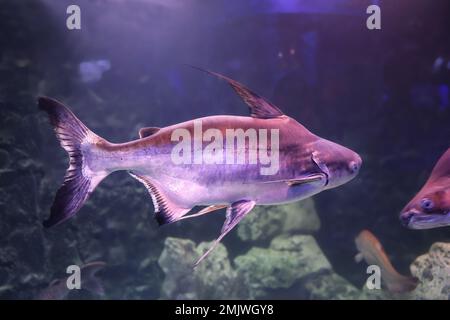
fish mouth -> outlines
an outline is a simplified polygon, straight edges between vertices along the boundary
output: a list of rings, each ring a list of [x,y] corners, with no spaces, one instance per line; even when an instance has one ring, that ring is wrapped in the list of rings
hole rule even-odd
[[[410,229],[429,229],[447,226],[450,226],[450,211],[442,214],[427,214],[415,211],[407,211],[409,212],[402,213],[400,217],[401,223],[406,227]]]

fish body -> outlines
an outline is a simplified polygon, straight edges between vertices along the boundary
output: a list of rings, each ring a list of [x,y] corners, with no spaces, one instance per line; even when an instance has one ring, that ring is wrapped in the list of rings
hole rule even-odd
[[[356,257],[356,260],[364,259],[368,265],[376,265],[380,268],[382,281],[390,292],[397,293],[401,293],[414,290],[417,285],[417,279],[412,277],[405,276],[398,273],[391,263],[379,240],[369,230],[362,230],[355,239],[356,246],[359,253]]]
[[[212,116],[186,122],[160,129],[157,133],[145,138],[122,144],[104,143],[101,148],[86,152],[86,165],[90,170],[103,172],[107,174],[114,171],[127,170],[138,176],[148,177],[156,182],[167,198],[184,208],[191,208],[198,205],[229,204],[244,198],[253,200],[260,205],[279,204],[303,199],[321,191],[340,185],[356,172],[351,159],[347,167],[340,168],[333,158],[339,154],[345,157],[345,153],[354,154],[350,150],[314,135],[292,118],[285,116],[274,119],[256,119],[249,117],[227,116]],[[178,141],[171,141],[171,135],[174,130],[183,129],[194,135],[195,122],[201,122],[203,130],[218,129],[225,135],[225,130],[246,129],[278,129],[280,138],[279,154],[279,171],[272,175],[260,175],[262,164],[217,164],[201,165],[193,163],[189,164],[174,164],[171,158],[171,153]],[[285,182],[291,180],[300,179],[311,175],[319,175],[320,179],[310,183],[293,187]],[[335,176],[327,178],[311,157],[314,152]],[[359,159],[355,157],[355,166],[359,165]],[[201,141],[203,148],[208,144]],[[192,150],[193,159],[195,150]],[[101,155],[108,154],[107,158]]]
[[[99,280],[95,275],[97,272],[105,266],[105,263],[100,261],[95,261],[84,265],[80,268],[81,288],[89,291],[98,295],[104,295],[104,290]],[[57,279],[51,282],[48,287],[42,290],[37,297],[37,300],[62,300],[66,299],[71,289],[68,288],[67,283],[68,277],[61,279]]]
[[[433,169],[430,176],[422,188],[404,208],[401,212],[400,217],[402,224],[412,229],[427,229],[446,226],[450,226],[450,147],[440,158]]]
[[[208,72],[228,82],[250,108],[251,117],[223,115],[200,118],[162,128],[142,128],[139,133],[140,139],[124,143],[111,143],[93,133],[66,107],[58,101],[44,97],[39,98],[39,107],[47,112],[62,146],[69,154],[70,164],[62,187],[58,190],[49,219],[43,223],[47,227],[58,224],[75,215],[101,180],[113,172],[123,170],[127,171],[147,188],[152,198],[155,209],[155,217],[159,224],[171,223],[185,218],[197,216],[227,207],[226,219],[220,236],[215,244],[227,233],[256,205],[280,204],[300,200],[346,183],[356,176],[362,164],[360,156],[352,150],[322,138],[312,133],[295,120],[283,114],[279,109],[238,82],[218,74]],[[196,214],[186,215],[196,206],[210,206]]]

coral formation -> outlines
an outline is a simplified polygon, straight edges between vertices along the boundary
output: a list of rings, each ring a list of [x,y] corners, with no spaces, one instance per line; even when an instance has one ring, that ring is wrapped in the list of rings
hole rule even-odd
[[[296,202],[288,204],[276,206],[258,206],[254,208],[252,213],[249,215],[239,224],[237,232],[240,239],[244,241],[255,241],[271,239],[275,236],[286,233],[312,233],[320,229],[320,221],[315,209],[314,202],[312,199],[305,199],[304,201]]]
[[[355,299],[359,297],[359,291],[344,279],[332,271],[331,265],[321,251],[314,238],[309,235],[297,235],[293,236],[281,236],[274,238],[268,248],[253,247],[245,254],[234,258],[234,268],[230,262],[226,248],[220,243],[212,255],[193,270],[193,265],[197,258],[212,244],[204,241],[197,246],[192,240],[170,237],[166,239],[164,248],[158,262],[165,274],[164,280],[161,291],[161,298],[168,299],[219,299],[236,298],[245,299],[268,298],[273,297],[273,290],[293,288],[296,283],[300,283],[303,290],[298,293],[300,298],[327,299]]]
[[[349,300],[361,299],[361,291],[351,284],[345,279],[331,270],[326,270],[328,271],[319,273],[307,278],[302,284],[308,293],[308,295],[306,298],[310,299],[343,300]]]
[[[265,297],[267,289],[289,288],[298,280],[307,275],[326,269],[331,269],[331,265],[321,251],[314,238],[309,235],[297,235],[290,237],[281,236],[273,239],[269,248],[261,248],[255,247],[249,250],[245,255],[239,256],[235,259],[236,269],[238,273],[242,275],[246,285],[249,289],[251,298],[256,298]]]
[[[220,243],[207,259],[206,259],[194,269],[193,267],[196,260],[203,252],[207,250],[212,243],[207,242],[203,242],[196,246],[194,242],[190,240],[170,237],[165,239],[165,246],[158,262],[165,274],[165,278],[161,290],[161,298],[166,299],[233,299],[246,297],[245,288],[242,288],[238,280],[237,273],[233,269],[228,258],[228,252],[224,245]]]
[[[414,290],[413,295],[414,299],[429,299],[450,300],[450,243],[437,242],[432,245],[429,252],[416,258],[410,267],[412,274],[419,279],[419,286]]]

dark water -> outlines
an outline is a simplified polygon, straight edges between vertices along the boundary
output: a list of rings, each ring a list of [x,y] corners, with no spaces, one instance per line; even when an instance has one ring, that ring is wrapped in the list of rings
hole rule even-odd
[[[71,106],[73,111],[92,131],[114,143],[137,139],[139,127],[165,126],[203,116],[220,114],[247,115],[247,108],[225,84],[183,65],[192,64],[225,74],[251,87],[315,133],[357,151],[365,161],[359,175],[347,184],[315,196],[314,201],[322,226],[314,235],[335,272],[360,289],[366,278],[365,269],[354,263],[354,237],[361,229],[369,229],[379,237],[395,266],[403,273],[408,273],[410,263],[437,241],[450,242],[449,228],[415,231],[401,227],[397,214],[425,181],[438,158],[450,145],[449,69],[444,66],[432,71],[437,58],[450,59],[449,22],[450,9],[447,1],[382,1],[382,30],[367,30],[365,10],[371,1],[320,1],[307,5],[291,1],[262,1],[194,1],[108,0],[86,1],[28,0],[24,1],[0,0],[0,227],[0,299],[32,299],[54,279],[64,277],[66,266],[94,260],[106,261],[107,266],[101,273],[107,298],[158,299],[165,275],[158,262],[166,237],[180,237],[198,242],[214,240],[223,221],[223,213],[161,227],[152,218],[153,206],[145,189],[125,173],[115,173],[102,182],[77,217],[52,229],[44,230],[42,226],[67,166],[66,154],[59,146],[45,116],[37,111],[36,97],[41,94],[56,98]],[[224,240],[230,259],[245,253],[254,246],[268,246],[267,241],[251,243],[241,241],[234,230]],[[100,75],[94,71],[91,81],[82,81],[79,63],[105,60],[110,67]],[[66,7],[74,3],[81,5],[82,30],[66,29]],[[267,297],[308,298],[291,288],[273,290]],[[75,292],[68,298],[98,298],[87,292]]]

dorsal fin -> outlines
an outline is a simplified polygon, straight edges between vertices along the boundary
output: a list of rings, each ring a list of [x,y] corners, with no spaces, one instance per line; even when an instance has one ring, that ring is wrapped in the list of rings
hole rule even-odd
[[[160,130],[160,128],[156,127],[144,127],[139,130],[139,136],[140,138],[144,138],[150,136],[154,134]]]
[[[159,225],[171,223],[179,220],[180,218],[191,210],[191,208],[183,208],[174,203],[167,197],[164,194],[148,177],[141,175],[136,174],[130,171],[129,174],[133,177],[145,185],[152,198],[155,211],[155,217]]]
[[[450,147],[440,158],[433,169],[429,179],[433,181],[434,180],[438,178],[447,177],[445,176],[450,177]]]
[[[240,83],[234,80],[215,72],[192,66],[191,67],[215,76],[227,82],[243,100],[249,107],[250,111],[251,117],[265,119],[275,118],[284,115],[282,111],[277,107],[268,101],[264,98],[255,93]]]

